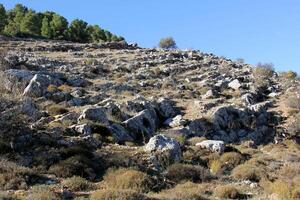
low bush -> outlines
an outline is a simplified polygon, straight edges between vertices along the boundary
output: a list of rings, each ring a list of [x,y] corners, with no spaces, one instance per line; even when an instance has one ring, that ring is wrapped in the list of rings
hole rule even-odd
[[[25,199],[28,200],[60,200],[61,198],[47,186],[42,185],[40,186],[36,186],[32,187],[32,189],[28,191],[28,192]]]
[[[5,159],[0,159],[0,190],[10,190],[27,189],[29,185],[35,181],[36,176],[31,169],[17,165],[17,164],[12,162]]]
[[[7,192],[3,191],[0,191],[0,200],[18,200],[12,196],[12,195]]]
[[[212,173],[216,174],[223,173],[230,171],[235,167],[240,164],[244,162],[245,159],[242,154],[235,152],[226,152],[228,153],[224,153],[219,159],[211,161],[210,164],[210,168]]]
[[[176,48],[176,44],[175,40],[171,37],[165,37],[167,38],[162,38],[159,43],[159,47],[165,49],[174,49]]]
[[[262,64],[263,63],[258,63],[256,68],[254,68],[253,74],[255,82],[255,87],[260,88],[265,88],[269,86],[270,82],[270,77],[272,77],[274,72],[274,68],[272,63],[268,63]]]
[[[289,125],[288,127],[288,131],[291,136],[300,136],[300,113],[298,114],[297,114],[293,120]]]
[[[133,190],[112,189],[107,189],[105,190],[100,190],[96,191],[92,194],[90,199],[93,200],[147,200],[148,198],[144,195]]]
[[[138,192],[149,192],[154,187],[153,182],[150,176],[149,176],[145,173],[132,169],[124,169],[126,168],[114,169],[113,168],[108,170],[106,174],[104,175],[103,180],[106,187],[112,189],[127,189],[134,190]]]
[[[94,162],[88,158],[84,156],[80,155],[76,155],[78,156],[73,156],[65,160],[63,160],[56,164],[51,166],[48,171],[51,173],[55,174],[56,176],[64,178],[71,177],[75,175],[91,179],[95,178],[95,169],[96,167]]]
[[[73,177],[65,179],[66,180],[63,180],[62,184],[68,188],[69,190],[74,191],[82,191],[90,189],[92,186],[92,184],[90,182],[83,178],[78,176],[73,176]]]
[[[207,169],[201,166],[197,166],[188,164],[174,164],[170,166],[169,165],[167,172],[166,177],[172,181],[177,182],[177,183],[183,181],[201,182],[209,180],[211,177],[211,175]]]
[[[235,199],[239,198],[240,194],[238,190],[233,186],[229,185],[224,185],[226,186],[219,186],[215,189],[214,194],[216,196],[220,198],[221,199]]]
[[[247,163],[243,164],[242,164],[234,168],[231,175],[236,179],[241,180],[248,180],[257,182],[259,181],[266,176],[263,169],[257,166]]]
[[[297,77],[297,73],[293,71],[290,70],[282,73],[281,72],[282,77],[286,78],[287,79],[295,79]]]
[[[68,112],[69,111],[65,108],[61,106],[55,105],[51,105],[53,106],[49,106],[47,109],[48,112],[51,116],[60,115]]]
[[[298,96],[294,95],[296,96],[291,96],[286,99],[286,105],[290,108],[300,110],[300,96]]]
[[[207,199],[202,195],[205,193],[210,193],[210,191],[207,191],[207,187],[205,187],[205,185],[193,183],[191,182],[188,182],[180,184],[177,185],[173,188],[165,190],[162,191],[157,194],[152,195],[155,199],[164,200],[203,200]]]

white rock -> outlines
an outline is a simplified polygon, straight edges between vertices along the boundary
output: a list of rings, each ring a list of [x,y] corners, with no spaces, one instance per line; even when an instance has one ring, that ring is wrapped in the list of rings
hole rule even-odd
[[[176,117],[167,119],[163,124],[174,128],[175,127],[177,127],[182,126],[186,124],[186,120],[184,120],[182,115],[177,115]]]
[[[215,140],[207,140],[200,142],[195,145],[198,146],[202,148],[205,148],[209,150],[214,152],[223,153],[225,148],[225,145],[223,141]]]
[[[238,79],[236,79],[232,81],[228,84],[228,87],[233,88],[231,89],[238,90],[241,86],[241,84]]]
[[[144,146],[144,150],[147,152],[159,152],[168,153],[170,159],[174,161],[179,161],[181,160],[181,156],[182,154],[179,142],[178,142],[174,139],[161,134],[160,134],[151,138],[148,143]]]

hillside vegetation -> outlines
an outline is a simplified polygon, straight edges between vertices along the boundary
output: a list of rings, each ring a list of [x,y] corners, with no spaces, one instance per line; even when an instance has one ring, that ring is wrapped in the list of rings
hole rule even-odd
[[[100,42],[117,41],[121,41],[126,40],[122,37],[117,36],[106,30],[102,29],[97,25],[88,25],[88,23],[80,19],[76,19],[69,23],[66,18],[56,13],[51,11],[41,12],[37,12],[22,5],[18,4],[12,9],[7,11],[1,3],[0,6],[0,33],[5,34],[9,36],[42,38],[60,40],[65,40],[84,43],[88,42],[92,42],[96,43]]]
[[[26,39],[1,36],[0,48],[0,199],[52,200],[63,199],[88,200],[177,200],[228,199],[274,199],[291,200],[300,198],[300,110],[299,77],[293,72],[276,73],[270,64],[259,64],[257,67],[198,51],[171,49],[146,49],[120,42],[98,43],[75,43],[60,41]]]

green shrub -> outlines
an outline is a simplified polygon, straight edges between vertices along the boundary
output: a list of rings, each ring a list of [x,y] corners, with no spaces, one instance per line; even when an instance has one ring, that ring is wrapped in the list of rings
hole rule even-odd
[[[111,189],[108,189],[104,190],[100,190],[96,191],[92,194],[90,199],[93,200],[147,200],[148,198],[144,195],[137,192],[133,190],[112,189]]]
[[[176,48],[176,44],[175,40],[171,37],[165,37],[167,38],[162,38],[159,43],[159,47],[165,49],[172,49]]]
[[[173,164],[168,168],[166,176],[169,179],[175,182],[187,181],[200,182],[207,181],[211,176],[208,170],[205,168],[201,166],[197,166],[188,164]]]
[[[84,177],[89,178],[95,177],[94,167],[95,168],[96,167],[93,162],[93,161],[86,157],[85,156],[77,155],[78,156],[73,156],[65,160],[63,160],[56,164],[51,166],[48,171],[51,173],[55,174],[56,176],[65,178],[74,176],[75,175]]]
[[[221,199],[235,199],[239,198],[240,195],[238,190],[233,186],[227,185],[223,186],[219,186],[215,189],[214,194],[216,196],[220,198]]]
[[[62,184],[72,191],[80,191],[89,190],[87,189],[91,188],[92,184],[90,182],[83,178],[78,176],[73,176],[73,177],[65,179],[66,180],[63,180]]]
[[[109,169],[103,178],[105,184],[107,188],[114,189],[129,189],[134,190],[138,192],[148,192],[152,190],[153,184],[151,177],[144,173],[133,169],[129,169],[122,168],[118,169]]]

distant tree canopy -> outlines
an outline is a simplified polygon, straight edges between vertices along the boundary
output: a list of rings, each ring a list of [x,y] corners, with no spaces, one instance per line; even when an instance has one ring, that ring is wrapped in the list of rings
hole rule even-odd
[[[159,47],[165,49],[173,49],[177,48],[175,40],[171,37],[165,37],[167,38],[162,38],[159,43]]]
[[[65,40],[84,43],[87,42],[94,42],[96,43],[104,41],[121,41],[126,40],[122,37],[117,36],[106,30],[101,29],[98,25],[88,25],[88,23],[82,20],[78,19],[73,20],[70,25],[66,18],[54,12],[36,12],[20,4],[15,5],[13,9],[6,11],[5,7],[0,3],[0,33],[11,36],[24,37],[33,37],[51,39],[61,40]]]

